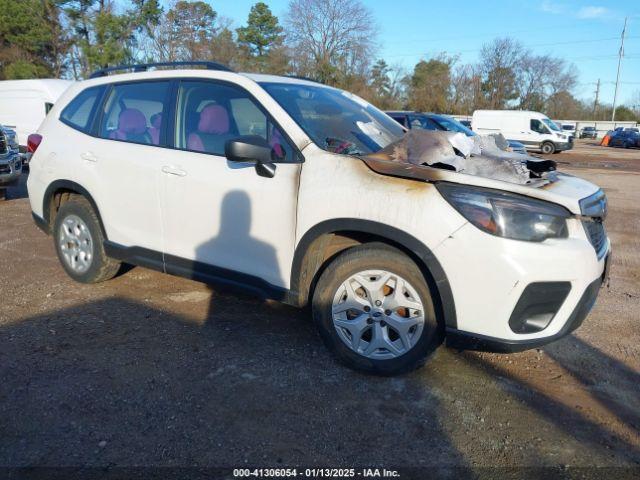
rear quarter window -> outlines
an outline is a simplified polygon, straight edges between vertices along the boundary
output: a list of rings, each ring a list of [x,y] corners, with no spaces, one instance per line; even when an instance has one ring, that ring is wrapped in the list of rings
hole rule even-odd
[[[63,109],[60,118],[63,122],[74,128],[84,132],[88,131],[91,124],[91,121],[96,104],[100,97],[103,87],[92,87],[82,91]]]

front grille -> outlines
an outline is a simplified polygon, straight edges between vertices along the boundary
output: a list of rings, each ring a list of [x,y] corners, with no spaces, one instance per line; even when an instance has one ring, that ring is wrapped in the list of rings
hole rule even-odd
[[[0,164],[0,174],[7,174],[11,173],[11,170],[8,164]]]
[[[585,217],[582,221],[583,226],[591,244],[596,252],[598,259],[602,258],[606,252],[607,242],[606,230],[603,222],[607,214],[607,198],[603,191],[599,190],[598,192],[580,201],[581,213]]]
[[[4,154],[7,153],[8,149],[8,145],[7,138],[2,129],[1,127],[0,130],[0,154]]]

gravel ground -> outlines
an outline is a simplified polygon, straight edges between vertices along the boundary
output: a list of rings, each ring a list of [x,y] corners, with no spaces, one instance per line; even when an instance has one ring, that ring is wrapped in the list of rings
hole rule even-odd
[[[306,313],[282,305],[217,292],[202,284],[137,267],[109,282],[93,286],[72,283],[58,264],[51,240],[33,226],[24,188],[13,189],[0,207],[0,466],[112,466],[216,467],[304,465],[308,466],[449,467],[634,467],[640,472],[640,173],[640,150],[605,149],[582,141],[574,151],[553,155],[563,169],[603,185],[611,203],[607,224],[615,248],[609,289],[603,289],[596,306],[579,331],[542,349],[507,355],[439,349],[423,369],[402,377],[380,378],[361,375],[336,364],[321,343]]]

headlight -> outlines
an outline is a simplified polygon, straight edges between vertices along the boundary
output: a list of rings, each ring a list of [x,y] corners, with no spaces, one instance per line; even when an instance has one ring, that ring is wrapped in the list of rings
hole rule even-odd
[[[571,216],[569,211],[558,205],[527,197],[495,190],[445,183],[438,183],[437,187],[439,191],[450,204],[473,225],[490,234],[506,238],[528,241],[541,242],[548,238],[566,238],[568,234],[566,219]]]

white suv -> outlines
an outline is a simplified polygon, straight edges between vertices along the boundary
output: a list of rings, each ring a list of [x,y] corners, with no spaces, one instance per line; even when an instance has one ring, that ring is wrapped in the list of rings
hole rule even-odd
[[[28,186],[34,220],[45,232],[52,234],[62,266],[73,279],[87,283],[111,279],[122,261],[210,283],[222,283],[301,307],[309,304],[323,340],[337,357],[353,368],[388,375],[416,368],[445,338],[457,345],[513,351],[538,346],[558,338],[578,327],[593,305],[604,277],[610,246],[602,222],[606,212],[606,199],[599,187],[573,176],[558,174],[541,186],[520,185],[436,168],[403,164],[386,159],[380,150],[403,137],[405,131],[393,119],[353,94],[302,79],[232,72],[219,65],[206,63],[206,69],[149,70],[148,66],[134,66],[134,73],[115,75],[103,70],[69,88],[28,143],[33,154]]]

